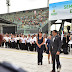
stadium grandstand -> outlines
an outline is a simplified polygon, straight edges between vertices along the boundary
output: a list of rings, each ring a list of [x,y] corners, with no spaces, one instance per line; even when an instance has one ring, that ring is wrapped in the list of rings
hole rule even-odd
[[[1,18],[10,22],[17,25],[17,32],[15,33],[22,33],[27,34],[32,33],[36,33],[40,30],[42,30],[43,33],[44,31],[44,33],[48,31],[49,30],[44,30],[49,28],[45,28],[43,27],[48,27],[48,17],[49,13],[48,15],[49,11],[49,8],[47,7],[45,8],[36,9],[23,11],[15,12],[11,13],[1,14],[0,17]]]

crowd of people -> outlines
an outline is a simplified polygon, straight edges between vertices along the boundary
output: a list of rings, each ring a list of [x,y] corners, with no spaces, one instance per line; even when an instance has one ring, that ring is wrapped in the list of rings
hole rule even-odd
[[[38,34],[29,35],[31,34],[27,35],[19,34],[11,34],[5,33],[7,34],[3,34],[3,42],[1,46],[1,47],[5,46],[7,48],[13,48],[25,50],[31,50],[31,51],[35,50],[36,52],[36,40],[38,36]],[[64,49],[65,48],[66,48],[70,45],[68,44],[71,38],[70,35],[70,33],[66,34],[68,35],[64,34],[62,45],[63,51]],[[47,41],[48,42],[50,41],[46,39],[51,39],[51,37],[52,35],[47,36],[45,33],[43,36],[45,39],[45,41],[43,45],[44,47],[44,52],[46,52],[47,45]],[[61,39],[61,35],[59,34],[58,35]],[[23,47],[24,45],[24,49]],[[72,47],[72,46],[71,45],[71,47]],[[69,49],[69,51],[70,51],[70,50]]]
[[[4,14],[0,15],[0,18],[4,19],[13,23],[18,24],[18,28],[24,28],[24,26],[28,25],[33,26],[31,25],[37,26],[35,25],[39,26],[43,26],[41,25],[45,24],[46,20],[48,20],[48,12],[49,14],[48,8],[42,8],[44,9],[39,9],[27,11],[18,12],[14,13]]]
[[[33,36],[28,35],[28,36],[22,34],[16,35],[18,34],[13,35],[15,34],[7,34],[7,33],[3,35],[3,42],[1,46],[5,46],[5,48],[14,48],[24,50],[28,50],[32,51],[35,50],[36,52],[36,36],[38,35],[31,35]]]
[[[12,48],[24,50],[27,50],[30,51],[28,50],[32,51],[36,51],[36,40],[38,36],[37,34],[30,35],[30,33],[28,36],[21,34],[9,34],[5,33],[7,34],[3,34],[3,43],[2,41],[1,47],[10,48]],[[47,38],[45,33],[43,37],[45,38],[44,49],[44,53],[46,50],[45,46]]]
[[[2,48],[4,46],[6,48],[11,48],[24,50],[31,51],[37,51],[38,53],[38,65],[40,65],[40,62],[42,66],[43,53],[44,51],[47,55],[48,53],[48,62],[50,65],[50,56],[51,54],[52,62],[51,62],[53,65],[53,70],[50,72],[55,72],[55,60],[56,58],[57,66],[57,70],[60,70],[61,66],[59,58],[59,54],[61,53],[61,49],[63,49],[64,54],[66,52],[68,52],[68,48],[69,44],[72,44],[72,33],[68,33],[68,35],[65,34],[63,38],[63,41],[61,41],[61,35],[56,33],[58,32],[55,30],[53,30],[52,33],[52,35],[47,36],[45,33],[43,36],[42,32],[37,33],[39,34],[35,34],[31,35],[29,33],[27,37],[27,35],[19,34],[11,34],[5,33],[7,34],[3,34],[3,41],[1,45]],[[70,52],[70,47],[69,50]]]
[[[70,42],[72,39],[72,33],[69,32],[66,36],[66,34],[64,34],[62,47],[63,51],[64,54],[68,54],[69,51],[70,53]],[[71,43],[71,47],[72,49],[72,45]]]

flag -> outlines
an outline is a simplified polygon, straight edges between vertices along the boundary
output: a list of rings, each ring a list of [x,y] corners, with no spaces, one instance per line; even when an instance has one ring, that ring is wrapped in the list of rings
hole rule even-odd
[[[61,31],[61,40],[63,40],[64,32],[64,26],[63,24]]]

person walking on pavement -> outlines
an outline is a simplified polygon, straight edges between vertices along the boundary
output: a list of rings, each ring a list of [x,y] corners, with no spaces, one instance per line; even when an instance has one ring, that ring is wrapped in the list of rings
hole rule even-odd
[[[50,72],[56,72],[55,67],[55,59],[57,63],[57,72],[60,72],[61,66],[59,58],[60,52],[60,51],[62,44],[60,39],[58,35],[57,34],[57,30],[53,30],[52,33],[53,36],[52,37],[50,43],[50,51],[52,56],[53,66],[53,70]]]

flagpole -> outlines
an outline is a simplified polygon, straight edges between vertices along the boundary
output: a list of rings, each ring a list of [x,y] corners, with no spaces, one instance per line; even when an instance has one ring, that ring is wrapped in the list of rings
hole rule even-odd
[[[62,28],[61,37],[61,41],[63,41],[64,33],[64,22],[66,21],[62,20],[62,26],[61,30]]]

